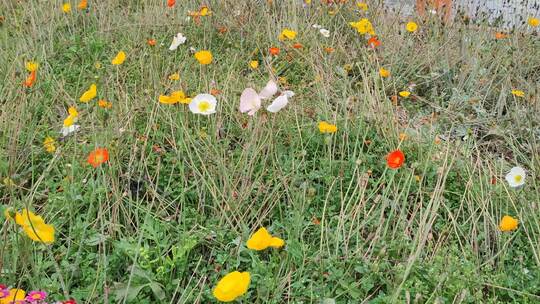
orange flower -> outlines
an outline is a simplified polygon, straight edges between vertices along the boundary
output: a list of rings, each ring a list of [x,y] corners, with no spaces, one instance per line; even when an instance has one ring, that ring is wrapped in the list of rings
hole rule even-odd
[[[326,53],[330,54],[334,52],[335,50],[334,48],[330,47],[325,47],[324,49]]]
[[[173,7],[175,5],[176,1],[174,0],[167,0],[167,6],[169,7]]]
[[[99,107],[108,109],[112,108],[112,103],[102,99],[98,101],[98,105]]]
[[[78,5],[78,9],[81,10],[83,10],[87,8],[88,6],[88,1],[86,0],[81,0]]]
[[[277,47],[270,47],[269,50],[270,54],[274,56],[276,56],[280,53],[280,49]]]
[[[23,84],[26,87],[32,87],[36,80],[37,72],[36,70],[32,71],[31,71],[29,76],[28,76],[26,80]]]
[[[148,45],[151,46],[155,46],[156,44],[156,40],[154,39],[148,39],[147,42]]]
[[[374,36],[370,38],[367,43],[368,43],[368,46],[374,49],[377,47],[379,47],[381,45],[381,41],[376,38],[378,37]]]
[[[108,161],[109,159],[109,154],[107,149],[105,148],[97,148],[88,155],[87,161],[91,166],[95,168]]]
[[[399,150],[396,150],[389,153],[386,158],[388,167],[392,169],[396,169],[400,168],[403,164],[405,160],[405,156],[403,152]]]
[[[227,32],[228,30],[228,28],[224,26],[220,26],[218,29],[218,32],[221,34],[223,34]]]
[[[221,94],[222,92],[222,91],[218,89],[213,88],[210,90],[210,94],[214,96],[217,96]]]
[[[303,47],[304,46],[300,43],[296,43],[292,45],[293,48],[298,49],[302,49]]]
[[[495,33],[495,38],[498,39],[504,39],[508,37],[508,34],[502,32],[499,32]]]

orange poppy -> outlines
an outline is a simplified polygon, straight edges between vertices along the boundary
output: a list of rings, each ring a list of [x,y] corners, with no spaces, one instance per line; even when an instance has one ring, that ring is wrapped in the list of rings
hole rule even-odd
[[[224,26],[220,26],[218,29],[218,32],[221,34],[223,34],[227,32],[228,30],[228,28]]]
[[[298,49],[302,49],[303,47],[304,46],[300,43],[296,43],[292,45],[293,48]]]
[[[88,5],[88,1],[86,0],[81,0],[79,4],[78,5],[78,9],[81,10],[87,9]]]
[[[374,36],[370,38],[367,43],[368,43],[368,46],[374,49],[377,47],[379,47],[381,45],[381,41],[376,38],[378,37]]]
[[[148,45],[151,46],[155,46],[156,44],[156,40],[154,39],[148,39],[147,42]]]
[[[216,96],[222,93],[222,91],[218,89],[213,88],[210,90],[210,94],[214,96]]]
[[[333,53],[335,50],[334,48],[330,47],[326,47],[324,48],[325,52],[327,52],[329,54]]]
[[[23,84],[26,87],[32,87],[36,80],[37,72],[37,71],[33,70],[35,71],[30,72],[30,74],[27,78]]]
[[[387,163],[388,167],[392,169],[396,169],[400,168],[403,164],[405,160],[405,156],[403,152],[399,150],[396,150],[389,153],[386,158]]]
[[[502,32],[499,32],[495,33],[495,38],[498,39],[504,39],[508,37],[508,34]]]
[[[277,47],[270,47],[269,50],[270,54],[274,56],[276,56],[280,53],[280,49]]]
[[[87,161],[91,166],[95,168],[108,161],[109,159],[109,154],[107,149],[105,148],[97,148],[88,155]]]
[[[173,7],[175,5],[176,1],[174,0],[167,0],[167,6],[169,7]]]

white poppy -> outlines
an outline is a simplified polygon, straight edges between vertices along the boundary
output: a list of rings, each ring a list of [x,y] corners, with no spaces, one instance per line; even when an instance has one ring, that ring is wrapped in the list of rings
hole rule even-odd
[[[513,167],[510,171],[505,177],[510,187],[515,188],[524,185],[526,176],[526,173],[524,169],[520,167]]]
[[[330,37],[330,31],[326,29],[322,28],[319,31],[322,36],[327,38]]]
[[[262,99],[266,99],[271,97],[275,94],[276,94],[278,90],[278,86],[277,85],[273,80],[269,80],[265,87],[259,92],[259,97]]]
[[[63,127],[60,132],[61,133],[63,137],[65,137],[70,134],[79,130],[80,126],[75,124],[72,125],[67,127]]]
[[[169,50],[173,51],[177,49],[179,45],[183,44],[185,43],[187,39],[182,33],[178,33],[174,38],[173,36],[173,40],[169,48]]]
[[[217,100],[213,95],[209,94],[199,94],[193,98],[189,104],[189,108],[192,113],[197,114],[208,115],[212,114],[216,112]]]
[[[261,107],[261,99],[259,95],[253,88],[246,88],[242,93],[240,99],[240,104],[239,109],[241,113],[248,113],[248,115],[254,115],[257,110]]]
[[[284,91],[281,95],[276,98],[267,108],[268,112],[275,113],[279,111],[283,108],[288,104],[288,98],[294,96],[294,92],[290,91]]]
[[[320,29],[322,26],[318,24],[313,24],[312,27],[316,29]]]

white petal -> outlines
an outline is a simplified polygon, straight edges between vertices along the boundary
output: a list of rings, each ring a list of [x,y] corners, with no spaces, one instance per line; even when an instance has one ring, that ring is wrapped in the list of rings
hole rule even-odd
[[[70,134],[79,130],[80,126],[75,124],[68,127],[63,127],[60,132],[64,137]]]
[[[209,94],[199,94],[192,99],[189,105],[189,108],[192,113],[197,114],[209,115],[215,113],[216,111],[217,101],[215,97],[213,95]],[[199,104],[204,101],[208,102],[210,106],[208,110],[203,112],[199,110]]]
[[[322,26],[318,24],[313,24],[312,27],[318,29],[320,29]]]
[[[288,90],[285,91],[284,92],[283,90],[282,95],[286,95],[289,98],[294,96],[296,94],[292,91]]]
[[[268,111],[274,113],[278,112],[288,104],[288,96],[284,94],[277,97],[267,108]]]
[[[246,113],[247,111],[249,115],[253,115],[261,106],[261,99],[257,93],[253,88],[246,88],[242,93],[240,99],[240,104],[239,109],[241,113]]]
[[[330,31],[326,29],[322,28],[319,30],[321,35],[327,38],[330,37]]]
[[[187,38],[181,33],[178,33],[174,38],[173,36],[173,40],[169,48],[169,50],[176,50],[180,44],[186,43],[185,42]]]
[[[265,87],[263,88],[259,94],[259,97],[262,99],[266,99],[272,97],[277,92],[278,88],[277,84],[272,80],[269,80]]]

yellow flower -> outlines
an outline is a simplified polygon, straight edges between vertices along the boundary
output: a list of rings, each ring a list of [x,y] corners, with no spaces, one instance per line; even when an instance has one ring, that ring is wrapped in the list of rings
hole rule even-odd
[[[73,125],[75,123],[76,117],[75,117],[71,115],[70,115],[64,119],[63,124],[64,127],[69,127]]]
[[[97,93],[97,86],[94,84],[92,84],[89,89],[82,94],[79,100],[82,102],[87,102],[91,100],[96,97]]]
[[[289,40],[293,40],[296,38],[297,32],[286,28],[280,34],[278,38],[281,41],[283,41],[287,39]]]
[[[112,108],[112,103],[102,99],[101,98],[98,102],[98,105],[99,107],[108,109]]]
[[[29,72],[33,72],[37,70],[39,66],[39,64],[35,62],[29,61],[31,62],[27,62],[25,66],[26,68]]]
[[[349,25],[356,29],[358,33],[362,34],[366,34],[375,35],[375,32],[373,26],[370,21],[366,18],[362,18],[357,22],[350,22]]]
[[[171,74],[168,78],[170,80],[171,80],[175,81],[180,79],[180,77],[179,73],[173,73],[175,74]]]
[[[231,302],[233,301],[247,292],[250,282],[250,272],[242,272],[234,271],[224,276],[217,284],[213,292],[215,298],[222,302]]]
[[[414,32],[417,31],[418,27],[418,25],[414,22],[411,21],[406,24],[406,30],[410,32]]]
[[[279,248],[285,245],[283,240],[279,238],[273,236],[263,227],[262,227],[252,235],[246,244],[248,248],[254,250],[258,251],[263,250],[269,247]]]
[[[211,63],[213,58],[212,54],[210,51],[206,50],[202,50],[195,53],[194,56],[198,62],[202,65],[207,65]]]
[[[46,137],[43,143],[43,145],[46,151],[50,153],[56,152],[55,151],[56,149],[55,144],[55,140],[51,137]]]
[[[159,102],[165,104],[175,104],[177,103],[188,104],[191,102],[191,98],[187,97],[184,92],[180,90],[181,91],[176,91],[172,92],[170,96],[164,95],[160,95],[159,98]]]
[[[322,122],[319,122],[318,126],[320,133],[333,133],[337,132],[338,129],[336,125],[331,124],[325,121],[320,121]]]
[[[512,95],[516,96],[517,97],[523,97],[525,96],[525,92],[521,90],[517,90],[513,89],[514,90],[511,90]]]
[[[358,8],[364,11],[367,11],[368,10],[368,6],[367,3],[361,2],[357,2],[357,4],[356,4]]]
[[[68,108],[68,111],[69,115],[75,117],[75,118],[78,117],[78,113],[76,109],[76,108],[71,106],[71,107]]]
[[[199,15],[205,17],[203,16],[207,16],[211,15],[211,12],[207,6],[202,6],[199,11]]]
[[[120,51],[115,57],[115,58],[112,59],[111,63],[114,65],[120,65],[125,61],[126,57],[126,55],[124,51]]]
[[[391,75],[390,71],[383,68],[380,68],[379,73],[379,74],[382,78],[386,78],[390,76]]]
[[[507,216],[507,215],[502,218],[499,225],[499,229],[504,232],[516,230],[518,226],[518,220],[510,216]]]
[[[69,3],[65,3],[62,5],[62,9],[64,13],[69,13],[71,10],[71,4]]]
[[[15,218],[15,222],[23,228],[23,230],[32,240],[45,243],[50,243],[54,242],[55,236],[54,238],[55,231],[54,227],[45,223],[42,217],[35,214],[27,209],[23,209],[21,213],[16,213]]]
[[[406,98],[408,98],[411,94],[411,92],[407,91],[401,91],[398,93],[401,97]]]
[[[528,24],[532,27],[538,27],[540,24],[540,20],[539,18],[531,17],[529,18],[528,19]]]
[[[259,65],[259,62],[256,60],[251,60],[249,64],[252,69],[257,69]]]
[[[18,303],[24,300],[26,296],[26,292],[24,290],[20,289],[10,289],[9,291],[9,295],[6,297],[0,299],[0,304],[5,304]]]

